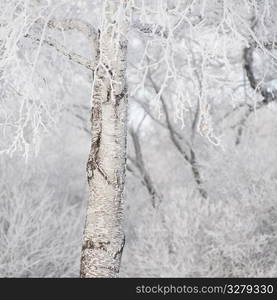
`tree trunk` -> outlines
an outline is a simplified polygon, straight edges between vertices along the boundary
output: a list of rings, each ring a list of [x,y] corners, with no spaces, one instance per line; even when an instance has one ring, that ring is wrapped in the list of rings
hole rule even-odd
[[[122,228],[123,200],[126,161],[127,123],[127,88],[125,79],[127,43],[126,37],[127,25],[125,21],[123,0],[120,5],[117,1],[108,0],[104,9],[104,18],[99,35],[99,41],[97,57],[97,67],[94,73],[93,94],[92,98],[93,103],[91,119],[92,125],[92,137],[91,148],[87,165],[87,173],[89,188],[89,197],[83,241],[80,277],[116,277],[119,272],[120,262],[124,244],[124,236]]]
[[[195,153],[193,149],[190,149],[190,158],[189,162],[190,162],[193,175],[194,179],[197,184],[197,188],[201,196],[205,199],[209,198],[208,197],[208,193],[207,192],[203,187],[203,181],[201,175],[196,158],[196,157]]]

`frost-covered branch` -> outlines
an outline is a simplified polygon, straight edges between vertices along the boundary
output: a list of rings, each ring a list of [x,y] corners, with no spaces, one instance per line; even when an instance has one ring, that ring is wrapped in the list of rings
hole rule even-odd
[[[54,48],[58,52],[66,57],[70,60],[78,64],[83,66],[92,71],[94,71],[95,67],[95,64],[90,60],[72,51],[69,51],[68,48],[63,45],[59,43],[55,40],[51,38],[46,38],[48,39],[43,39],[42,43],[49,46]],[[40,38],[36,38],[30,35],[31,34],[26,34],[25,37],[34,40],[34,41],[39,43],[41,41]]]
[[[98,34],[95,28],[89,23],[82,20],[76,19],[67,19],[61,20],[53,19],[48,22],[48,27],[51,29],[56,29],[62,31],[73,30],[77,30],[83,33],[86,37],[95,41],[97,40],[98,36]]]
[[[190,143],[184,139],[184,136],[181,141],[176,137],[174,128],[171,122],[169,112],[164,98],[161,94],[160,99],[165,116],[167,126],[169,133],[170,138],[172,142],[178,151],[182,156],[186,162],[190,164],[193,176],[194,179],[197,185],[198,190],[200,194],[204,199],[208,199],[208,195],[207,191],[203,188],[203,180],[202,180],[195,152],[192,145],[190,145]],[[149,70],[149,78],[152,84],[154,90],[158,95],[160,90],[158,86],[152,76],[151,72]],[[189,149],[188,151],[186,150],[182,144],[182,142],[186,142],[185,143]],[[197,119],[198,110],[197,109],[195,119]]]
[[[167,29],[160,25],[156,24],[152,24],[142,23],[141,21],[137,20],[132,23],[132,27],[139,31],[140,32],[149,35],[157,36],[159,37],[168,38],[168,29]]]
[[[166,125],[163,121],[156,117],[147,104],[142,101],[138,100],[139,99],[134,99],[135,102],[140,106],[141,106],[148,116],[156,123],[162,127],[166,129],[168,129],[167,124]],[[183,137],[175,128],[171,128],[173,129],[174,136],[175,134],[180,140],[184,138]]]

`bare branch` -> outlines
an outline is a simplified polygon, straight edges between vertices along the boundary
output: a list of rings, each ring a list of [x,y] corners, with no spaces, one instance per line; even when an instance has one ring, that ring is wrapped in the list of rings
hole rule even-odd
[[[237,132],[236,140],[235,144],[238,145],[240,144],[244,126],[245,126],[246,122],[250,116],[252,112],[262,108],[264,106],[273,101],[275,101],[277,95],[277,91],[273,91],[268,92],[266,88],[263,87],[263,86],[256,77],[254,72],[253,63],[254,63],[253,54],[255,50],[254,46],[251,46],[244,49],[244,53],[243,57],[244,61],[244,67],[249,83],[251,87],[254,91],[259,93],[263,96],[263,100],[255,105],[248,105],[248,108],[244,116],[237,125],[233,126],[234,127],[238,126],[239,125]],[[268,43],[266,44],[270,44],[272,43]]]
[[[254,40],[252,40],[249,47],[245,47],[243,53],[244,67],[249,83],[251,87],[254,91],[259,93],[263,96],[263,100],[255,105],[248,105],[248,108],[243,118],[239,122],[235,127],[239,125],[237,132],[236,140],[235,144],[238,145],[240,144],[243,131],[245,125],[252,112],[262,108],[262,107],[275,100],[277,95],[277,91],[268,91],[266,87],[262,83],[262,81],[260,81],[256,78],[253,65],[254,61],[253,55],[255,50],[261,46],[268,50],[276,49],[277,43],[269,41],[267,42],[262,42],[259,44]],[[252,19],[252,24],[251,29],[253,33],[258,20],[255,18]]]
[[[135,151],[135,156],[136,156],[135,160],[131,158],[131,162],[137,167],[143,180],[143,183],[147,189],[151,197],[152,202],[152,206],[155,208],[157,205],[156,201],[158,198],[160,202],[161,201],[161,197],[156,190],[156,189],[150,175],[146,169],[142,153],[141,146],[138,135],[132,127],[129,130],[130,135],[132,139]]]
[[[185,159],[185,160],[189,162],[189,157],[185,151],[182,147],[179,141],[176,137],[175,132],[175,130],[171,123],[169,113],[163,96],[162,94],[160,98],[165,115],[167,129],[169,130],[170,137],[173,143]],[[159,92],[159,88],[153,79],[151,74],[149,70],[149,78],[151,82],[155,92],[157,95]],[[190,147],[189,143],[182,137],[182,141],[183,139],[187,145],[188,146]]]
[[[248,108],[243,117],[238,123],[232,126],[232,128],[234,128],[238,127],[237,132],[237,134],[235,144],[236,146],[240,144],[243,131],[243,129],[246,123],[252,112],[256,111],[260,109],[266,105],[266,103],[264,102],[260,102],[255,106],[248,105]]]
[[[203,188],[203,183],[198,165],[196,157],[196,154],[192,146],[183,138],[182,140],[185,141],[185,142],[189,149],[189,155],[186,151],[180,142],[176,137],[174,133],[174,129],[172,124],[171,123],[169,113],[163,95],[161,95],[160,99],[162,103],[163,110],[165,114],[165,116],[166,122],[170,137],[171,140],[175,146],[186,162],[190,164],[193,176],[194,179],[197,185],[197,188],[200,194],[203,198],[203,199],[207,199],[208,195],[207,191]],[[153,78],[149,70],[149,78],[152,84],[154,89],[157,94],[159,93],[159,89]],[[198,111],[196,111],[196,114],[198,114]],[[194,117],[197,118],[197,116]]]
[[[260,93],[264,98],[262,101],[264,104],[268,104],[276,99],[276,92],[268,92],[266,89],[256,78],[253,67],[253,53],[255,49],[251,46],[252,47],[245,48],[244,51],[244,57],[243,55],[244,61],[244,66],[248,80],[250,84],[250,85],[255,91]]]
[[[148,105],[141,101],[137,99],[134,99],[135,102],[141,106],[146,113],[151,119],[162,127],[168,130],[168,128],[166,124],[164,124],[164,122],[160,120],[156,117],[154,115],[151,111],[151,110],[148,106]],[[174,133],[181,141],[183,138],[183,136],[173,128]]]
[[[194,178],[197,184],[197,188],[201,196],[205,199],[209,198],[208,197],[208,194],[206,190],[203,187],[203,183],[200,172],[198,164],[196,158],[196,154],[192,147],[190,150],[190,162],[193,175]]]

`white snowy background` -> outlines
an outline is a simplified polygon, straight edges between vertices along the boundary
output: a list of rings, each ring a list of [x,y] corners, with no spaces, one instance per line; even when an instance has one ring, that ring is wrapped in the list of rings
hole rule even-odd
[[[275,41],[277,29],[276,18],[276,1],[184,1],[134,1],[134,19],[161,26],[169,36],[145,34],[132,27],[129,33],[128,67],[129,101],[129,127],[139,142],[144,168],[139,167],[132,136],[128,136],[128,158],[124,225],[126,241],[122,259],[121,277],[188,277],[277,276],[277,108],[273,94],[277,88],[276,50],[258,46],[253,55],[253,68],[261,88],[253,89],[250,85],[244,66],[244,50],[253,40],[258,44]],[[0,277],[78,277],[81,245],[87,196],[86,164],[90,143],[89,125],[92,76],[91,71],[73,61],[41,41],[51,39],[57,41],[67,49],[92,60],[91,46],[83,34],[75,30],[62,32],[45,26],[50,19],[77,18],[97,26],[100,18],[100,1],[0,0]],[[192,171],[192,164],[185,159],[185,154],[191,155],[191,149],[196,157],[195,166],[201,174],[201,187],[208,196],[203,197]],[[258,107],[263,99],[262,90],[272,94],[274,101]],[[155,192],[151,194],[145,178],[145,171]],[[147,73],[151,68],[157,91]],[[172,138],[172,132],[179,142],[180,150]],[[258,22],[253,27],[253,15],[257,16]],[[249,106],[254,110],[245,118]]]

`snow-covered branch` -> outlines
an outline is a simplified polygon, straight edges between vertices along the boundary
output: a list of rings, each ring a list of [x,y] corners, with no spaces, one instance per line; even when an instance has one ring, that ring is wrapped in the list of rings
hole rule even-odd
[[[81,32],[84,34],[90,39],[96,40],[98,35],[96,29],[89,23],[82,20],[76,19],[67,19],[61,20],[53,19],[48,22],[48,27],[52,29],[56,29],[62,31],[72,30],[76,30]]]
[[[70,51],[63,45],[57,42],[56,40],[48,38],[49,39],[44,39],[42,42],[47,45],[56,49],[56,51],[67,57],[70,60],[78,64],[83,66],[92,71],[94,71],[95,67],[93,62],[90,60],[74,52]],[[34,37],[29,34],[25,35],[26,38],[29,38],[39,43],[40,42],[40,38],[36,38]]]
[[[169,37],[168,36],[168,30],[162,26],[155,24],[151,24],[143,23],[137,20],[138,21],[136,21],[132,23],[132,27],[136,29],[140,32],[146,34],[157,36],[165,38]]]

